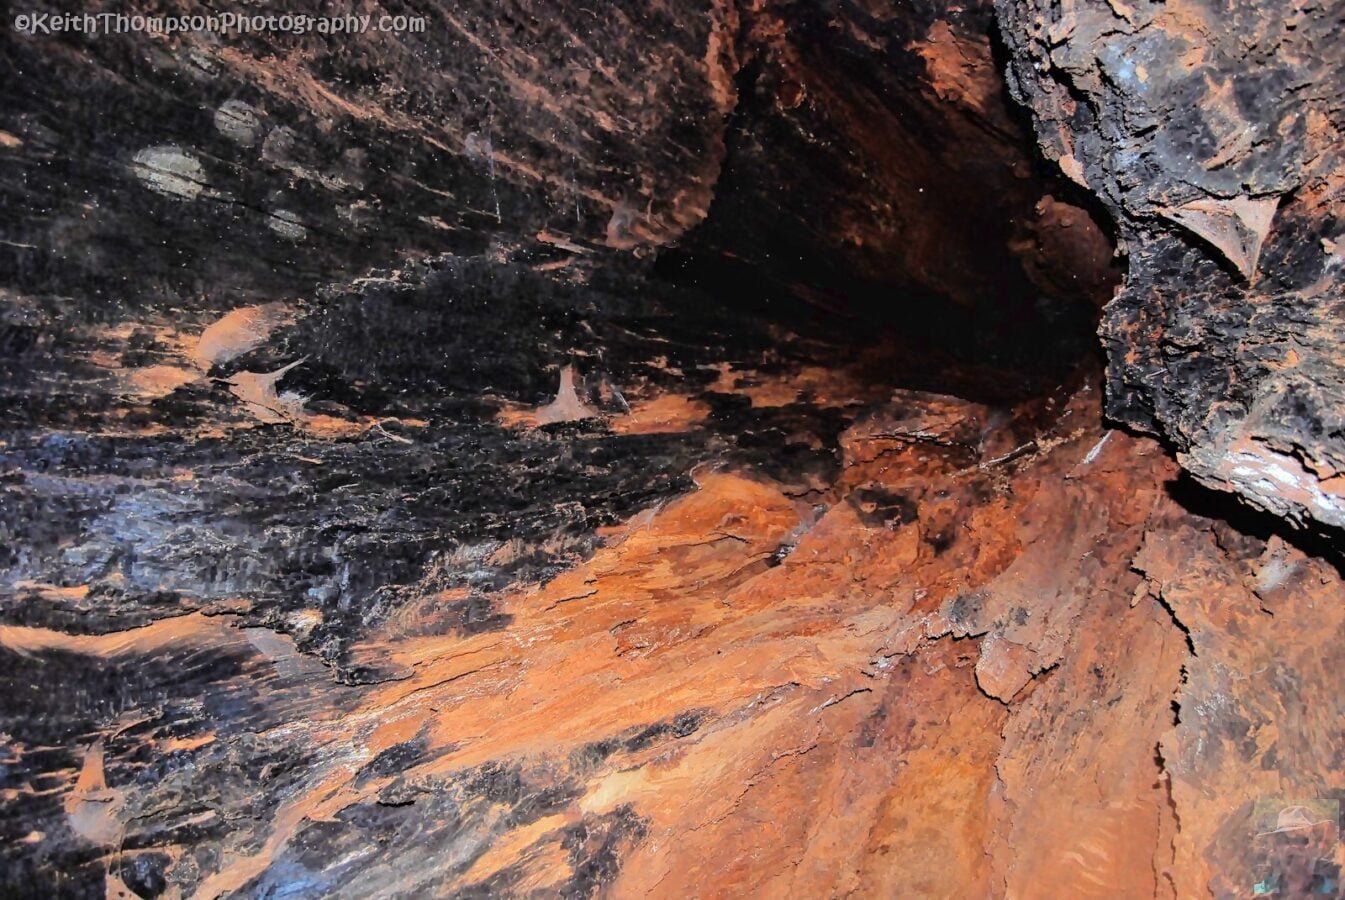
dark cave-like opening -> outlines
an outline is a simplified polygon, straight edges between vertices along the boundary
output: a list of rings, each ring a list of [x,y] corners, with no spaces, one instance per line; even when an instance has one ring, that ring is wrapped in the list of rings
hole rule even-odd
[[[1095,370],[1102,359],[1096,333],[1098,316],[1121,278],[1107,216],[1092,196],[1065,178],[1038,151],[1027,112],[1013,100],[1003,79],[1004,50],[988,10],[955,11],[926,34],[918,12],[864,33],[867,45],[847,40],[833,17],[805,5],[781,4],[744,25],[739,50],[746,61],[736,77],[738,104],[726,130],[724,162],[706,218],[678,243],[658,254],[656,276],[825,341],[872,350],[895,385],[1002,400],[1042,393],[1080,367]],[[774,28],[773,11],[788,27]]]

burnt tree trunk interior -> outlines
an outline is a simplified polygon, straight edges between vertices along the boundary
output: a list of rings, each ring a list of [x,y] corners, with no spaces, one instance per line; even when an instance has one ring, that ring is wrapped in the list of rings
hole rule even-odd
[[[1307,837],[1314,895],[1339,890],[1345,655],[1345,405],[1342,187],[1345,9],[1338,0],[609,0],[304,1],[283,12],[421,23],[359,33],[49,29],[63,15],[218,16],[194,0],[115,6],[37,0],[0,42],[0,894],[29,897],[821,896],[988,897],[1248,897],[1259,882],[1297,889],[1280,837]]]

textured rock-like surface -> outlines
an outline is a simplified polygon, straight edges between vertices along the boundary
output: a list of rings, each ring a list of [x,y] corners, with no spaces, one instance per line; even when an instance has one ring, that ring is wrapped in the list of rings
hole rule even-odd
[[[1099,381],[1077,365],[1095,303],[1109,291],[1108,242],[1065,185],[1038,171],[996,82],[988,3],[424,4],[429,32],[358,39],[4,35],[0,185],[5,201],[0,399],[0,891],[31,896],[1080,896],[1181,896],[1243,893],[1256,877],[1255,800],[1340,796],[1340,573],[1256,519],[1237,521],[1187,481],[1155,441],[1103,429]],[[1227,225],[1212,246],[1242,270],[1293,271],[1253,239],[1270,207],[1182,198],[1161,217],[1186,232]],[[1209,259],[1180,282],[1196,294],[1220,283]]]
[[[257,626],[245,605],[222,603],[194,612],[140,606],[149,624],[107,621],[116,599],[79,584],[26,583],[29,623],[0,631],[7,665],[7,871],[12,883],[91,892],[107,872],[144,896],[303,893],[341,896],[556,892],[668,895],[753,892],[1030,896],[1044,884],[1073,896],[1184,896],[1248,885],[1256,861],[1250,803],[1263,796],[1335,796],[1341,706],[1333,687],[1342,632],[1339,574],[1281,541],[1252,538],[1185,510],[1173,498],[1176,468],[1153,442],[1098,430],[1096,392],[1085,387],[1063,408],[1037,402],[1007,418],[984,405],[905,390],[865,402],[853,383],[827,384],[847,429],[836,436],[840,468],[796,485],[740,463],[696,470],[692,491],[608,527],[589,558],[545,583],[524,581],[499,589],[475,574],[517,552],[503,543],[440,554],[379,613],[368,605],[349,656],[382,673],[380,683],[343,685],[295,644],[332,612],[312,595],[279,633]],[[762,410],[817,377],[730,376]],[[319,471],[376,438],[309,448]],[[533,438],[568,456],[594,438],[562,430]],[[210,458],[192,464],[185,496],[204,490]],[[673,422],[698,444],[706,419]],[[131,496],[153,490],[143,473]]]
[[[1011,85],[1034,115],[1042,147],[1066,174],[1101,197],[1116,220],[1130,267],[1125,288],[1108,308],[1101,326],[1110,361],[1108,413],[1124,422],[1167,437],[1181,450],[1183,464],[1206,484],[1237,492],[1255,505],[1296,522],[1345,526],[1345,441],[1342,372],[1342,192],[1345,182],[1341,135],[1345,118],[1339,48],[1345,39],[1345,18],[1336,2],[1253,3],[1084,0],[1062,4],[1043,0],[998,0],[999,20],[1012,55]]]

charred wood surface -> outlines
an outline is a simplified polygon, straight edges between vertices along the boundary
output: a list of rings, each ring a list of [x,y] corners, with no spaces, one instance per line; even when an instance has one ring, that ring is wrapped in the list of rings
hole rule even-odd
[[[1284,520],[1338,527],[1338,374],[1339,11],[1330,4],[1035,2],[480,3],[376,3],[366,11],[425,16],[424,33],[346,35],[0,35],[0,645],[0,893],[38,897],[405,896],[1150,896],[1237,895],[1263,876],[1263,805],[1274,798],[1339,798],[1345,608],[1331,544],[1284,527]],[[1101,306],[1106,376],[1092,353]],[[137,12],[207,12],[177,0]]]

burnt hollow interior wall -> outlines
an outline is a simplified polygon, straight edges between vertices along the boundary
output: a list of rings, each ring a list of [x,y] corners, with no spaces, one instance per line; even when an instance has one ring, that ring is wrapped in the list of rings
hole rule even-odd
[[[1345,18],[1338,3],[1161,3],[1057,4],[1032,0],[1002,0],[996,8],[1011,54],[1009,74],[1015,94],[1032,112],[1043,150],[1069,177],[1101,198],[1115,221],[1128,262],[1127,286],[1107,309],[1101,331],[1108,355],[1108,411],[1116,419],[1171,440],[1182,463],[1197,479],[1300,526],[1336,533],[1341,525],[1342,397],[1340,385],[1342,124],[1341,73],[1334,51],[1345,33]]]
[[[1092,339],[1093,320],[1118,276],[1105,232],[1105,213],[1084,211],[1092,198],[1042,164],[1026,119],[1007,94],[992,10],[988,4],[920,5],[898,11],[860,4],[763,3],[744,13],[738,43],[737,104],[725,130],[725,158],[706,219],[663,257],[663,271],[676,275],[686,267],[702,282],[794,293],[835,315],[889,328],[895,340],[919,341],[1021,364],[1073,362]]]
[[[114,489],[77,500],[21,480],[7,519],[9,582],[114,579],[101,589],[133,607],[139,591],[163,591],[187,604],[241,593],[285,611],[318,601],[325,621],[303,644],[339,664],[360,626],[401,603],[392,585],[416,576],[443,535],[566,534],[555,551],[524,554],[491,579],[547,574],[590,543],[583,533],[686,486],[690,467],[727,444],[759,465],[794,473],[832,469],[843,418],[811,407],[749,408],[724,391],[722,367],[741,363],[765,371],[859,363],[867,391],[903,386],[1007,403],[1047,394],[1093,353],[1092,326],[1117,277],[1109,241],[1077,190],[1044,168],[1002,82],[989,4],[922,4],[899,11],[841,2],[718,7],[430,10],[427,33],[326,38],[261,32],[241,37],[6,33],[6,202],[26,214],[5,222],[5,425],[16,432],[10,464],[116,473],[173,471],[177,459],[229,461],[186,505],[168,496],[124,502]],[[574,459],[550,460],[497,426],[501,409],[552,399],[567,366],[593,410],[620,414],[642,392],[683,388],[713,411],[708,429],[687,439],[644,439],[626,465],[593,466],[623,441],[598,435]],[[387,446],[335,445],[342,462],[311,483],[301,445],[315,435],[385,434],[403,420],[443,428],[426,450],[383,456]],[[147,523],[221,515],[228,525],[183,524],[166,545]],[[397,499],[418,483],[434,495],[397,515]],[[648,53],[659,62],[635,91],[617,72],[643,71]],[[486,461],[471,470],[452,465],[467,447]],[[517,467],[536,474],[509,488],[498,474]],[[257,437],[253,425],[297,429],[287,438]],[[333,548],[312,559],[303,544],[318,537]],[[351,559],[386,548],[363,573]]]
[[[163,41],[6,35],[13,174],[6,187],[11,206],[32,211],[3,246],[16,291],[69,298],[88,322],[167,307],[204,316],[228,302],[262,303],[311,294],[319,286],[434,252],[524,254],[570,263],[596,251],[659,259],[674,276],[682,254],[705,266],[732,259],[740,280],[810,299],[832,311],[851,309],[949,344],[973,335],[1010,353],[1052,330],[1087,334],[1088,307],[1106,299],[1114,274],[1092,216],[1077,211],[1086,195],[1039,164],[1024,120],[1004,94],[989,3],[888,10],[853,3],[652,10],[444,11],[432,13],[430,33],[331,40],[262,33],[224,44],[190,35]],[[635,92],[616,74],[652,70]]]
[[[0,33],[0,198],[0,348],[0,779],[0,889],[72,896],[340,893],[632,895],[701,884],[792,893],[1019,893],[1044,884],[1170,896],[1237,888],[1250,865],[1240,838],[1261,793],[1338,796],[1339,574],[1331,565],[1181,483],[1176,464],[1282,518],[1336,525],[1339,73],[1330,67],[1341,18],[1330,4],[1104,2],[801,0],[575,2],[309,4],[309,11],[423,15],[425,31],[352,35]],[[153,13],[207,13],[205,3],[167,0]],[[32,11],[86,12],[63,0]]]

